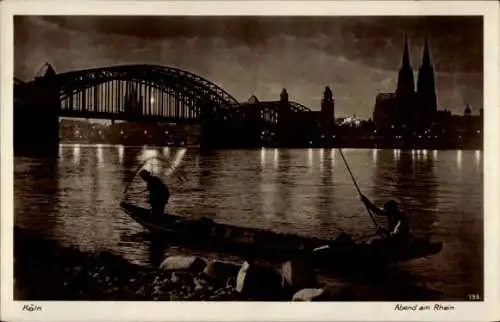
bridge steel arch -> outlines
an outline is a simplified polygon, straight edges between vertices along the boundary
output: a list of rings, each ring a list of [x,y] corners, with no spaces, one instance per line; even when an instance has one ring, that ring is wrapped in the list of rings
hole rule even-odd
[[[214,109],[209,113],[210,117],[220,120],[225,120],[237,117],[237,111],[238,101],[219,86],[204,78],[193,73],[176,68],[154,65],[146,65],[124,65],[73,71],[57,74],[52,79],[59,91],[59,96],[62,101],[99,85],[114,81],[132,82],[156,89],[178,100],[192,111],[192,117],[196,118],[201,116],[205,107]],[[117,109],[106,108],[106,113],[110,115],[115,114],[116,118],[128,118]],[[69,110],[70,108],[61,107],[61,116],[78,116],[78,112]],[[143,110],[142,117],[161,120],[164,115],[153,114]],[[27,86],[34,86],[35,80],[27,84]]]
[[[58,144],[58,117],[62,116],[90,118],[104,118],[129,121],[150,122],[178,122],[184,120],[201,124],[202,133],[202,144],[206,146],[240,146],[241,144],[251,146],[259,145],[264,135],[286,134],[283,129],[290,126],[283,126],[292,114],[297,114],[293,119],[300,118],[301,112],[310,112],[310,109],[296,102],[280,101],[262,102],[257,113],[251,112],[249,117],[240,103],[222,88],[210,81],[196,74],[176,68],[154,65],[125,65],[97,68],[66,72],[57,74],[50,65],[46,63],[47,69],[28,83],[14,78],[16,105],[21,108],[16,108],[17,114],[16,121],[18,132],[22,134],[39,125],[38,133],[47,133],[41,136],[39,144],[41,151],[49,147],[54,152]],[[129,109],[119,104],[127,100],[120,94],[127,94],[126,90],[121,92],[112,85],[117,84],[122,88],[120,81],[129,84],[139,84],[141,88],[148,91],[149,98],[153,89],[162,96],[173,98],[174,104],[180,103],[189,110],[189,114],[177,112],[177,105],[166,114],[162,108],[151,109],[151,104],[138,103],[139,108]],[[82,105],[77,107],[70,104],[66,106],[60,104],[78,97],[82,98]],[[95,106],[105,90],[107,96],[103,106]],[[26,140],[18,144],[30,148],[30,136]],[[87,95],[93,95],[93,105],[87,105],[91,99],[83,99]],[[172,117],[169,113],[173,111],[179,114]],[[109,101],[116,103],[110,106]]]

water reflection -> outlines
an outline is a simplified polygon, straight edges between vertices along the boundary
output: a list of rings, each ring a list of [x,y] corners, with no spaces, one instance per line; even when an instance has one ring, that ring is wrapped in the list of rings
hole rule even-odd
[[[138,157],[139,161],[143,162],[144,163],[143,167],[144,169],[153,173],[158,174],[162,172],[161,170],[162,168],[162,163],[159,159],[159,153],[157,149],[149,148],[143,148],[140,155]]]
[[[175,152],[175,155],[172,161],[167,165],[167,170],[166,168],[165,175],[168,176],[172,174],[172,173],[176,171],[176,170],[181,164],[183,160],[187,150],[186,148],[181,148]]]
[[[124,149],[123,145],[119,145],[117,146],[118,156],[119,164],[122,165],[123,165]]]
[[[322,148],[320,148],[319,153],[319,165],[321,173],[323,173],[324,167],[324,149]]]
[[[155,149],[143,147],[142,152],[138,157],[140,162],[148,161],[146,160],[154,158],[158,157],[158,151]]]
[[[261,194],[260,194],[262,201],[262,212],[265,218],[268,220],[272,219],[276,213],[275,201],[275,197],[277,189],[276,190],[277,185],[273,182],[270,183],[263,180],[260,186],[261,188]]]
[[[434,172],[434,162],[432,158],[427,158],[425,150],[420,150],[408,152],[404,150],[397,159],[391,158],[396,162],[391,162],[390,153],[386,150],[380,151],[374,177],[373,199],[377,204],[381,206],[390,199],[394,199],[401,203],[401,208],[409,214],[412,225],[417,231],[429,232],[433,225],[437,220],[435,211],[437,203],[437,179]]]
[[[203,187],[203,190],[196,194],[200,204],[208,208],[211,204],[212,200],[211,195],[216,185],[215,181],[216,177],[212,171],[216,171],[216,164],[214,159],[216,159],[216,155],[210,154],[201,154],[198,159],[198,165],[196,173],[198,177],[198,187]],[[179,199],[189,198],[189,194],[186,193],[179,196]],[[172,196],[175,198],[175,195]]]
[[[97,152],[96,150],[97,158],[97,162],[98,166],[102,166],[104,162],[103,153],[103,148],[101,144],[98,144],[97,147]]]
[[[164,147],[163,150],[163,155],[168,159],[170,155],[170,148],[168,147]]]
[[[75,144],[73,147],[73,164],[75,165],[79,165],[80,161],[80,146],[79,144]]]
[[[317,227],[323,234],[331,235],[335,234],[339,229],[337,225],[333,224],[327,219],[336,216],[336,209],[335,205],[342,201],[337,200],[336,188],[334,182],[334,172],[333,170],[335,162],[335,151],[333,148],[329,156],[329,162],[324,162],[325,166],[320,177],[321,179],[317,186],[319,186],[316,204],[317,204],[315,211],[316,216],[313,218],[318,221],[319,221]]]
[[[393,157],[395,161],[399,161],[400,159],[401,150],[397,149],[394,149],[393,152]]]
[[[60,207],[60,195],[64,187],[62,188],[58,179],[60,171],[60,162],[64,162],[64,159],[60,159],[58,163],[51,160],[31,159],[24,162],[23,167],[19,168],[15,162],[16,169],[14,175],[14,201],[15,223],[23,227],[37,229],[37,227],[43,227],[43,231],[50,237],[57,237],[60,233],[62,226],[62,222],[58,214]]]
[[[273,157],[274,164],[273,162],[274,169],[277,169],[279,164],[279,150],[275,148],[274,151],[274,159]]]
[[[307,162],[310,173],[312,171],[313,163],[313,150],[314,149],[310,148],[309,147],[307,157]]]
[[[159,235],[151,234],[147,234],[145,236],[148,248],[148,256],[149,262],[155,267],[159,267],[165,256],[165,251],[167,248],[167,244],[166,240]]]
[[[457,167],[460,171],[462,167],[462,152],[461,150],[457,150],[457,157],[456,155],[457,163]]]
[[[358,235],[373,231],[373,226],[363,207],[342,160],[335,165],[336,151],[300,149],[282,150],[227,150],[208,153],[171,148],[172,165],[178,160],[178,169],[188,169],[191,181],[182,183],[167,180],[171,185],[172,199],[167,209],[173,213],[186,216],[205,215],[220,221],[242,226],[250,226],[326,238],[342,230]],[[119,205],[125,187],[134,176],[140,165],[153,156],[164,154],[165,149],[159,148],[86,146],[76,145],[63,146],[61,159],[57,162],[42,162],[27,158],[15,158],[15,224],[29,226],[63,243],[90,250],[107,249],[144,265],[156,263],[163,254],[164,245],[158,244],[143,237],[133,243],[125,243],[123,236],[145,230],[122,212]],[[441,283],[439,287],[449,294],[467,294],[478,290],[476,280],[480,280],[482,274],[478,252],[482,247],[482,168],[473,164],[481,164],[481,151],[439,151],[439,163],[434,151],[420,151],[377,150],[375,163],[373,151],[345,149],[345,155],[363,193],[379,205],[391,198],[398,199],[411,218],[412,228],[418,232],[436,232],[436,237],[445,241],[443,253],[426,261],[418,271]],[[171,163],[159,161],[160,171],[165,171]],[[457,155],[462,155],[462,167],[457,167]],[[310,171],[319,166],[323,171]]]
[[[276,193],[274,196],[274,200],[272,200],[276,205],[276,215],[283,217],[290,213],[291,213],[291,208],[293,205],[293,199],[296,195],[295,187],[292,174],[293,172],[291,160],[290,150],[283,150],[279,155],[279,160],[277,160],[280,166],[275,177]]]

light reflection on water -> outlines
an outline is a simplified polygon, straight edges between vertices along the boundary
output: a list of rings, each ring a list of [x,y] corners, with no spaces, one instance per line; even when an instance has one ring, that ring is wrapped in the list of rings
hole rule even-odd
[[[462,165],[462,151],[459,150],[455,153],[457,153],[457,166],[459,170],[461,169]]]
[[[86,249],[110,249],[132,261],[147,264],[150,260],[148,247],[144,240],[130,240],[143,229],[120,211],[119,206],[123,191],[130,181],[130,177],[144,162],[168,183],[172,194],[169,211],[186,216],[207,216],[222,222],[327,238],[341,231],[359,235],[372,233],[373,225],[362,204],[341,158],[336,161],[337,150],[321,149],[287,150],[275,149],[237,150],[216,151],[208,155],[200,154],[198,150],[172,148],[126,147],[122,146],[69,144],[60,146],[61,158],[55,163],[44,160],[15,158],[15,224],[36,229],[64,243]],[[365,150],[343,149],[344,154],[363,193],[379,205],[390,198],[399,200],[403,209],[410,214],[413,232],[434,234],[446,243],[443,252],[425,261],[421,260],[408,264],[411,269],[421,272],[436,287],[444,290],[450,297],[477,292],[477,284],[482,278],[481,256],[482,224],[482,164],[481,151],[438,151],[414,151],[370,149]],[[134,176],[130,191],[136,192],[144,189],[144,183]],[[181,182],[171,175],[178,170],[187,171],[187,181]],[[134,196],[144,203],[145,196]],[[152,157],[161,157],[169,162],[160,161]]]
[[[168,147],[164,147],[163,150],[163,155],[167,158],[169,158],[170,154],[170,148]]]
[[[312,169],[314,160],[312,159],[314,159],[313,154],[313,149],[311,148],[308,149],[307,159],[308,163],[307,163],[308,165],[308,167],[311,171]]]
[[[121,166],[123,163],[124,151],[124,149],[123,145],[118,145],[117,147],[118,155],[118,159]]]
[[[394,149],[393,152],[393,157],[395,161],[399,161],[400,159],[401,150],[397,149]]]
[[[319,150],[319,163],[320,171],[323,172],[324,168],[324,149],[322,148],[320,149]]]
[[[273,158],[274,164],[274,169],[277,169],[279,164],[279,151],[276,147],[274,150],[274,160]]]
[[[104,163],[102,146],[103,145],[99,144],[97,146],[97,161],[99,166],[100,166]]]
[[[376,164],[377,163],[378,149],[372,149],[372,159],[374,164]]]
[[[80,161],[80,146],[79,144],[75,144],[73,147],[73,163],[74,165],[78,165]]]
[[[480,150],[476,150],[475,153],[475,160],[476,166],[480,165],[481,163],[481,152]]]

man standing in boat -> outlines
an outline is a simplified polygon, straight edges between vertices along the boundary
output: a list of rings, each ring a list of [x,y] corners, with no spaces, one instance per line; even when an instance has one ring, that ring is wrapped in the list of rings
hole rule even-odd
[[[404,246],[408,243],[410,235],[410,231],[409,222],[407,216],[402,212],[400,210],[397,202],[393,200],[386,202],[383,209],[379,208],[374,204],[365,196],[361,194],[361,199],[368,209],[372,211],[377,215],[387,217],[388,225],[387,229],[379,228],[379,232],[386,236],[388,240],[394,242],[396,246]]]
[[[149,192],[149,201],[151,208],[152,214],[156,216],[160,216],[164,215],[165,207],[167,205],[170,195],[168,188],[164,182],[158,177],[153,175],[147,170],[142,170],[139,174],[142,179],[147,183],[147,189]]]

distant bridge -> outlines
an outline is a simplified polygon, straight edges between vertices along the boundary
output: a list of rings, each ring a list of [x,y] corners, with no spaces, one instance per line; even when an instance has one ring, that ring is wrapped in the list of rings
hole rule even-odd
[[[241,103],[219,86],[200,76],[177,68],[153,65],[129,65],[106,67],[67,72],[57,74],[50,64],[45,64],[33,81],[27,82],[14,78],[14,97],[18,128],[25,129],[17,131],[21,137],[30,128],[37,127],[43,132],[43,127],[40,122],[53,122],[55,116],[117,120],[137,122],[162,122],[200,124],[204,130],[202,136],[209,137],[212,143],[231,139],[234,145],[240,140],[248,140],[246,144],[255,145],[263,139],[264,133],[273,135],[282,129],[280,125],[293,119],[294,114],[300,119],[304,113],[311,112],[309,108],[295,102],[289,102],[287,96],[278,101],[250,103]]]
[[[214,120],[241,120],[244,116],[240,109],[240,103],[226,91],[215,84],[195,74],[176,68],[151,65],[132,65],[116,66],[82,70],[56,74],[54,69],[46,63],[39,73],[38,78],[48,79],[57,90],[61,102],[60,116],[67,117],[108,119],[144,122],[198,122],[204,112]],[[17,89],[15,96],[19,102],[29,100],[30,91],[36,84],[36,79],[27,83],[15,78],[13,83]],[[276,121],[278,112],[275,104],[262,104],[261,119],[272,122]],[[292,111],[311,111],[307,107],[291,101],[288,105]]]

